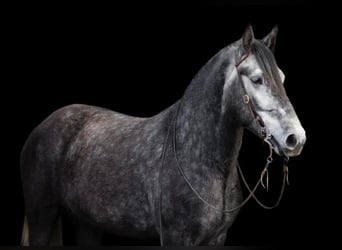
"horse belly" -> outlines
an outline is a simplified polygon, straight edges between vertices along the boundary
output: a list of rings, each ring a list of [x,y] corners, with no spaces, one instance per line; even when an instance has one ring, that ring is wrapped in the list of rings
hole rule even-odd
[[[70,210],[82,220],[89,222],[97,227],[116,235],[130,237],[153,237],[157,234],[150,204],[145,190],[141,183],[133,178],[129,180],[119,175],[113,177],[109,171],[107,175],[99,176],[90,175],[86,178],[75,178],[73,181],[65,183],[63,190],[64,203],[67,207]]]

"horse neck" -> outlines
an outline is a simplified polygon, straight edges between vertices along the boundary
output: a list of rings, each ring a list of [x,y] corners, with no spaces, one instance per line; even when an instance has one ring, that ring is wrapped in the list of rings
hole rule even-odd
[[[235,65],[234,61],[229,61],[228,53],[227,49],[221,51],[208,62],[199,72],[192,81],[185,93],[182,99],[177,120],[177,147],[181,154],[189,158],[190,161],[199,161],[210,165],[217,165],[222,166],[223,163],[227,163],[226,170],[236,163],[236,162],[242,139],[243,131],[242,127],[236,122],[233,105],[227,102],[225,106],[225,113],[221,110],[223,94],[230,90],[224,90],[224,86],[227,74],[227,69],[233,69],[232,65]],[[217,162],[214,164],[208,162]]]

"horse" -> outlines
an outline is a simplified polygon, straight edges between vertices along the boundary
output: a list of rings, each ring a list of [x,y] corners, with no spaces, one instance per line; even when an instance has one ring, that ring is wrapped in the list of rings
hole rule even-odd
[[[61,235],[54,237],[56,230],[61,227],[60,220],[63,211],[68,211],[78,222],[77,245],[99,245],[104,232],[119,236],[160,240],[161,245],[224,245],[228,230],[238,214],[243,200],[239,175],[237,168],[239,151],[241,147],[244,130],[248,130],[268,143],[277,154],[286,158],[300,155],[306,140],[305,132],[286,93],[283,83],[285,75],[277,65],[274,55],[278,27],[276,26],[262,39],[255,39],[252,26],[248,26],[240,39],[223,48],[206,63],[194,77],[181,98],[168,108],[151,117],[135,117],[99,107],[82,104],[74,104],[62,107],[51,114],[32,131],[24,145],[20,156],[22,183],[25,202],[25,218],[22,245],[38,246],[61,243]]]

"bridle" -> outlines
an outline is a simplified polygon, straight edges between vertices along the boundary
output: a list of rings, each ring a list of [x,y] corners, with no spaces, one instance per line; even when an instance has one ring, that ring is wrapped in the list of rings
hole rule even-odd
[[[274,148],[270,140],[272,139],[272,134],[268,132],[264,122],[260,116],[256,111],[251,99],[248,94],[245,87],[240,73],[238,68],[241,63],[248,58],[250,52],[248,51],[240,60],[235,66],[235,70],[236,70],[241,87],[244,93],[243,96],[243,102],[247,105],[257,124],[260,130],[260,133],[263,141],[268,144],[270,153],[267,159],[266,165],[261,173],[260,178],[261,185],[268,191],[268,168],[269,164],[273,162],[272,154]],[[283,162],[283,167],[284,177],[286,180],[287,184],[289,184],[288,177],[288,164],[289,158],[283,150],[282,153],[284,157]],[[262,203],[257,200],[255,196],[254,198],[260,206],[262,204],[262,207],[267,208]],[[244,178],[242,172],[238,164],[238,168],[241,176],[243,180]],[[264,176],[266,176],[266,186],[263,182]],[[281,191],[280,200],[281,199],[283,190]],[[276,203],[272,208],[276,207],[278,204]],[[247,188],[248,184],[244,181]],[[285,188],[283,184],[282,190]]]
[[[201,201],[213,210],[224,213],[231,213],[241,208],[252,198],[262,207],[265,209],[273,209],[279,205],[285,188],[285,182],[289,185],[288,176],[288,163],[289,157],[283,152],[284,157],[283,164],[283,181],[279,196],[274,205],[268,206],[262,203],[255,195],[255,193],[260,184],[268,191],[268,185],[269,181],[268,172],[268,167],[273,161],[272,157],[274,148],[270,140],[273,136],[267,130],[263,121],[256,111],[250,97],[247,93],[238,69],[239,65],[250,55],[248,51],[235,66],[236,71],[244,93],[243,97],[243,101],[248,107],[259,127],[262,139],[269,147],[269,154],[265,166],[262,171],[259,179],[252,190],[246,181],[238,162],[237,167],[242,180],[248,191],[249,195],[237,206],[231,209],[221,209],[216,207],[201,196],[193,186],[188,178],[185,174],[183,169],[178,159],[176,143],[176,130],[178,117],[183,97],[179,102],[177,108],[176,113],[171,122],[164,140],[161,158],[161,166],[158,178],[158,189],[157,193],[159,194],[159,223],[160,243],[163,247],[162,219],[161,176],[160,174],[164,164],[167,143],[172,126],[173,124],[173,135],[172,146],[177,168],[189,187],[197,197]],[[266,176],[266,186],[263,180]]]
[[[258,125],[259,126],[262,138],[264,139],[268,136],[266,132],[266,128],[264,123],[262,119],[258,114],[255,109],[253,104],[252,103],[244,85],[242,79],[241,75],[238,69],[238,68],[242,62],[248,58],[249,54],[250,53],[246,53],[241,59],[235,66],[235,67],[238,77],[240,84],[244,93],[243,97],[243,101],[248,107]]]

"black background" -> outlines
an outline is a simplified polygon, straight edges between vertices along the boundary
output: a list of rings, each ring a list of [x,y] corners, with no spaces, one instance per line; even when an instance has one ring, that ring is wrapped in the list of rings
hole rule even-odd
[[[54,110],[67,104],[82,103],[105,107],[135,116],[152,116],[178,100],[194,75],[218,50],[240,38],[247,24],[252,23],[256,38],[261,38],[269,32],[275,23],[279,28],[276,52],[277,63],[286,75],[285,88],[307,133],[307,143],[301,156],[290,160],[290,184],[279,207],[273,210],[264,210],[251,201],[242,209],[236,221],[228,233],[227,245],[260,245],[329,244],[335,239],[337,232],[331,229],[338,224],[337,212],[339,178],[337,171],[340,164],[336,161],[333,142],[338,142],[336,133],[339,102],[338,81],[339,44],[337,18],[333,6],[303,2],[292,3],[287,1],[199,1],[189,4],[172,2],[154,3],[134,3],[129,1],[124,4],[103,5],[99,4],[39,5],[11,6],[5,19],[5,33],[2,38],[6,43],[4,60],[1,105],[2,144],[0,186],[1,204],[0,245],[18,245],[20,241],[24,210],[19,168],[19,156],[21,148],[30,131]],[[258,139],[246,132],[240,156],[240,163],[250,183],[255,183],[266,159],[267,151]],[[276,200],[281,181],[280,158],[271,169],[271,192],[259,191],[258,196],[269,205]],[[158,244],[158,242],[136,242],[129,239],[119,239],[106,236],[105,244],[129,245]]]

